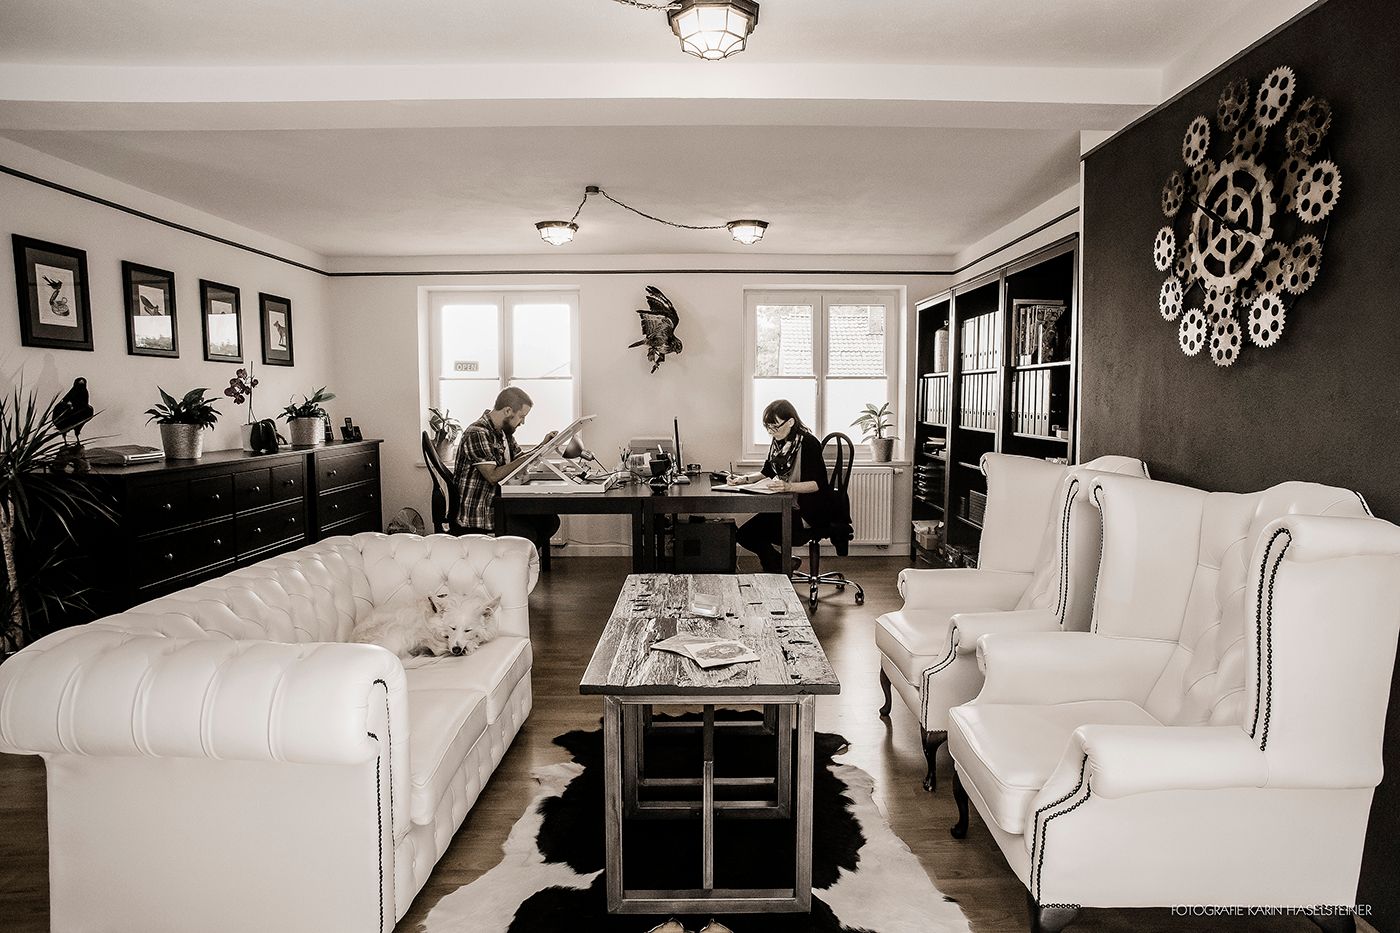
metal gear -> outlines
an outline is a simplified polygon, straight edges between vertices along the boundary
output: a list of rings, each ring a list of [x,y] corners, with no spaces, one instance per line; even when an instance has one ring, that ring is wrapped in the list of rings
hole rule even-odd
[[[1153,259],[1156,269],[1161,272],[1166,272],[1172,263],[1176,248],[1175,231],[1169,226],[1163,226],[1156,234],[1153,247]]]
[[[1279,66],[1269,73],[1260,86],[1256,99],[1255,112],[1256,118],[1263,126],[1270,127],[1278,123],[1290,106],[1296,86],[1296,79],[1293,70],[1287,66]]]
[[[1189,308],[1182,314],[1178,328],[1179,345],[1184,355],[1191,357],[1198,355],[1205,345],[1208,329],[1204,315],[1199,308]]]
[[[1193,284],[1189,277],[1190,271],[1192,267],[1191,258],[1189,254],[1189,240],[1179,246],[1173,258],[1172,273],[1183,285],[1183,291],[1189,291]]]
[[[1212,159],[1206,158],[1191,168],[1191,186],[1197,201],[1203,196],[1208,182],[1218,169],[1218,165]]]
[[[1185,181],[1180,171],[1173,171],[1162,189],[1161,205],[1164,215],[1169,218],[1174,218],[1180,209],[1184,201],[1185,191]]]
[[[1308,158],[1318,149],[1331,126],[1332,117],[1330,105],[1326,99],[1318,97],[1310,97],[1301,104],[1295,114],[1295,118],[1288,124],[1285,134],[1285,140],[1288,151],[1293,155]]]
[[[1285,267],[1287,256],[1281,245],[1276,242],[1270,242],[1265,248],[1261,263],[1256,269],[1254,280],[1258,289],[1262,292],[1280,294],[1284,291],[1287,278]]]
[[[1284,288],[1288,293],[1296,296],[1304,293],[1316,279],[1320,271],[1322,252],[1321,242],[1315,236],[1305,235],[1294,243],[1283,263]]]
[[[1174,276],[1168,276],[1164,281],[1159,294],[1159,310],[1163,318],[1168,321],[1175,321],[1179,316],[1182,310],[1184,298],[1184,291],[1181,281]]]
[[[1233,316],[1233,309],[1235,298],[1234,293],[1229,289],[1223,289],[1214,285],[1206,286],[1204,302],[1202,309],[1209,326],[1213,328],[1222,320],[1228,316]]]
[[[1238,358],[1242,345],[1242,336],[1238,322],[1231,316],[1222,320],[1212,328],[1210,339],[1211,355],[1215,364],[1222,368],[1230,367]]]
[[[1231,145],[1230,154],[1233,159],[1249,159],[1258,161],[1264,150],[1267,137],[1267,127],[1255,119],[1249,119],[1236,132]]]
[[[1250,341],[1260,348],[1271,347],[1280,339],[1285,325],[1286,309],[1282,299],[1275,293],[1266,291],[1255,297],[1249,308],[1247,318],[1247,330]]]
[[[1248,111],[1250,100],[1250,92],[1248,78],[1241,77],[1229,83],[1222,91],[1217,106],[1217,124],[1221,130],[1228,132],[1235,130],[1239,125]]]
[[[1198,115],[1189,123],[1182,145],[1182,156],[1188,166],[1194,166],[1200,163],[1206,156],[1209,147],[1211,132],[1210,121],[1203,115]]]
[[[1278,211],[1285,213],[1292,213],[1296,207],[1297,191],[1310,172],[1312,167],[1305,158],[1299,155],[1291,155],[1283,164],[1280,170],[1277,203]]]
[[[1315,223],[1327,217],[1339,199],[1341,184],[1341,176],[1339,168],[1328,159],[1313,164],[1297,189],[1296,196],[1295,212],[1305,223]]]
[[[1230,290],[1252,275],[1261,258],[1264,247],[1273,236],[1272,219],[1275,210],[1270,183],[1260,166],[1251,160],[1236,160],[1223,164],[1211,178],[1191,221],[1190,235],[1194,273],[1205,285]]]

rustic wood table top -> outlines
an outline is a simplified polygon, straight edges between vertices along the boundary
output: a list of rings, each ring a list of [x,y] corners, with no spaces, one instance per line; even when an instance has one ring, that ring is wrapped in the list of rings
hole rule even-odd
[[[626,579],[579,687],[581,694],[680,696],[731,696],[744,693],[776,695],[839,694],[840,685],[789,578],[775,574],[631,574]],[[760,660],[705,670],[688,658],[666,651],[651,651],[650,645],[679,633],[737,639],[759,656]],[[715,596],[721,603],[717,619],[697,614],[690,609],[694,594]],[[778,615],[770,609],[780,604],[784,611]]]

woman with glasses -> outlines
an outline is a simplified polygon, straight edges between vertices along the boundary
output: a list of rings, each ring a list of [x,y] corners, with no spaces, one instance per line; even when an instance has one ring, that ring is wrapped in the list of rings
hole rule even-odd
[[[780,399],[770,403],[763,411],[762,422],[773,441],[761,472],[734,476],[729,481],[733,486],[765,481],[777,491],[794,493],[796,497],[792,515],[792,541],[794,546],[807,543],[811,538],[811,528],[823,526],[829,509],[830,490],[828,474],[820,442],[805,425],[790,400]],[[781,567],[781,513],[759,513],[738,528],[737,540],[741,546],[757,555],[765,573],[786,573],[796,569],[802,561],[793,557],[792,567]]]

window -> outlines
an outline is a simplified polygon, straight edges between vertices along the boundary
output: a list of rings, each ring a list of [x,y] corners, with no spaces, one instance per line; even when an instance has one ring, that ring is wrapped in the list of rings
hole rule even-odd
[[[539,442],[548,430],[558,430],[578,417],[579,402],[575,369],[578,297],[576,292],[505,292],[437,291],[431,293],[432,332],[430,358],[433,407],[447,410],[465,426],[492,407],[497,394],[506,386],[519,386],[531,396],[535,406],[515,439],[525,447]]]
[[[774,399],[785,398],[792,402],[805,422],[819,438],[835,430],[848,434],[860,446],[863,434],[851,425],[867,403],[890,403],[891,422],[898,425],[898,295],[893,292],[847,292],[838,290],[822,292],[746,291],[746,340],[748,381],[744,411],[744,444],[746,456],[763,456],[770,442],[761,422],[762,409]]]

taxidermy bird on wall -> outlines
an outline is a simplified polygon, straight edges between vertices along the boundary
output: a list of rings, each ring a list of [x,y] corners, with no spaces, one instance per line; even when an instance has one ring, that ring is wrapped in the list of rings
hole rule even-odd
[[[679,354],[683,348],[682,342],[675,334],[675,329],[679,322],[678,314],[668,298],[656,287],[647,285],[646,290],[649,309],[638,309],[643,339],[630,344],[629,348],[645,345],[647,349],[647,357],[653,364],[650,372],[655,373],[668,354]]]
[[[66,444],[68,431],[73,431],[76,446],[81,446],[80,434],[84,425],[94,417],[95,412],[90,402],[86,378],[79,377],[74,380],[72,388],[54,405],[52,416],[53,424],[61,433]]]

